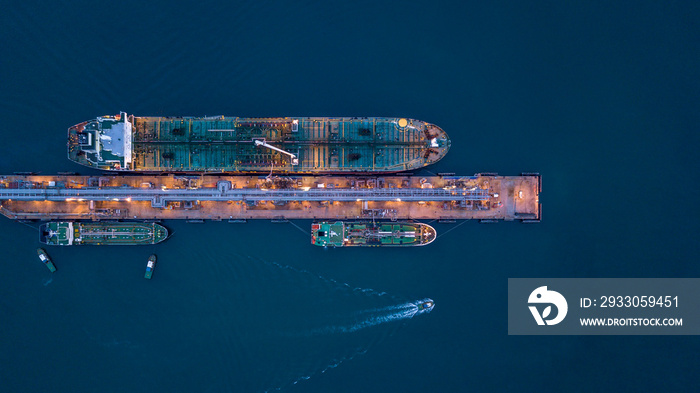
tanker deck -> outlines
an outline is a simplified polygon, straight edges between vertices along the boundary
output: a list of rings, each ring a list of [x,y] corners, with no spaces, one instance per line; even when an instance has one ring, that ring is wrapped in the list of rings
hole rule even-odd
[[[436,125],[413,119],[377,117],[364,118],[288,117],[267,118],[213,117],[137,117],[123,112],[115,116],[103,116],[68,128],[68,159],[91,168],[114,171],[149,173],[277,173],[314,174],[391,173],[418,169],[434,163],[444,157],[451,144],[446,133]]]
[[[498,220],[536,222],[542,217],[539,197],[541,178],[536,174],[524,174],[520,176],[501,176],[493,175],[421,177],[415,176],[364,177],[342,176],[297,176],[293,177],[263,176],[49,176],[0,176],[0,212],[10,219],[27,220],[116,220],[124,219],[155,220],[177,219],[192,220],[224,220],[239,222],[250,219],[286,220],[292,219],[341,220],[357,219],[398,220],[440,220],[445,221],[474,219],[488,222]]]

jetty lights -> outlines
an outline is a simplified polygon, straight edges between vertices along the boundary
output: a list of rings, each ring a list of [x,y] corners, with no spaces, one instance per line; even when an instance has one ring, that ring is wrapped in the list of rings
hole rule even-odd
[[[127,197],[125,200],[128,202],[131,202],[131,197]]]
[[[396,198],[397,203],[398,202],[401,202],[401,199],[400,198]]]
[[[119,201],[119,199],[117,198],[113,198],[113,201]]]
[[[356,201],[359,202],[363,201],[362,200],[358,198]]]
[[[305,192],[310,190],[311,187],[305,186],[307,187],[301,187],[301,190],[305,191]]]

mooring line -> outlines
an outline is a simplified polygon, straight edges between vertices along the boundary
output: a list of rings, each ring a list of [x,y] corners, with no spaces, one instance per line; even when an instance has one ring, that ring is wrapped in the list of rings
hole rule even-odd
[[[469,220],[465,220],[453,227],[443,233],[439,234],[438,235],[436,239],[437,239],[447,234],[467,222]]]
[[[308,235],[309,233],[309,231],[307,231],[302,228],[294,223],[293,221],[289,220],[288,222],[290,223],[298,229],[303,233]]]
[[[33,226],[27,223],[19,221],[20,223],[25,225],[35,230],[39,231],[39,228]]]

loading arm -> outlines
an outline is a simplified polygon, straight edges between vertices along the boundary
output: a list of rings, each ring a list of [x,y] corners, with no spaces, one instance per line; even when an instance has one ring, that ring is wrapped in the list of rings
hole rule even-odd
[[[265,140],[256,139],[254,140],[255,146],[263,146],[268,148],[279,152],[290,156],[292,165],[298,165],[298,159],[296,155],[294,154],[273,146],[268,144],[267,144]]]

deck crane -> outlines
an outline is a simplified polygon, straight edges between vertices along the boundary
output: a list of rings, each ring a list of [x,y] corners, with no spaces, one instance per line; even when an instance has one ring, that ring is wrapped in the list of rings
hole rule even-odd
[[[290,156],[292,165],[298,165],[298,159],[296,155],[294,154],[273,146],[266,143],[265,139],[259,140],[261,139],[256,139],[254,140],[255,146],[263,146],[268,148],[279,152]]]

